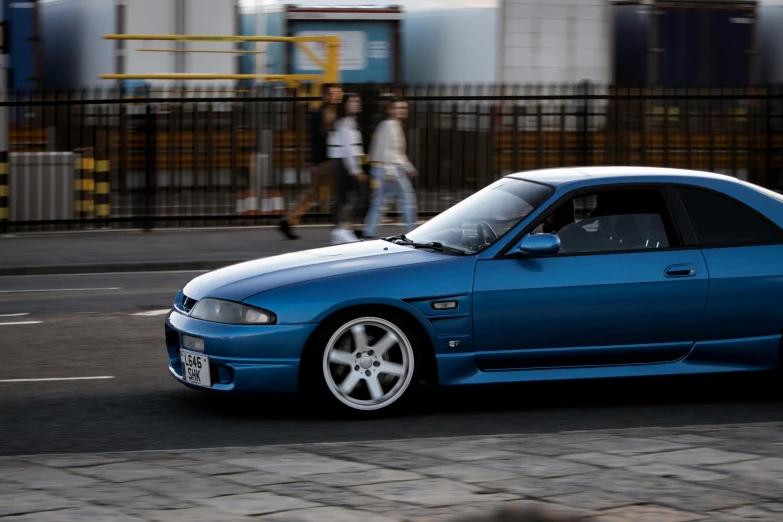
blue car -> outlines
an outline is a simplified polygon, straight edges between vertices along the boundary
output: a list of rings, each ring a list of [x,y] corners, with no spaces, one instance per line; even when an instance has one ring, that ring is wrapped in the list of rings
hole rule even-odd
[[[572,379],[774,371],[780,364],[783,327],[783,195],[724,175],[682,170],[633,167],[551,169],[518,173],[500,179],[405,235],[297,252],[229,266],[194,278],[178,294],[164,327],[171,375],[188,387],[226,393],[304,393],[317,402],[362,417],[397,410],[412,399],[420,382],[452,386]]]

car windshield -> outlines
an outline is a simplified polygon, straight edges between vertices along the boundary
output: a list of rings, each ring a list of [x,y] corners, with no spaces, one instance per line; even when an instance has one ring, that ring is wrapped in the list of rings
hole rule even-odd
[[[510,178],[503,178],[469,197],[435,217],[418,228],[406,235],[406,239],[418,243],[436,243],[471,254],[476,253],[490,246],[548,199],[554,191],[553,187],[527,181]]]

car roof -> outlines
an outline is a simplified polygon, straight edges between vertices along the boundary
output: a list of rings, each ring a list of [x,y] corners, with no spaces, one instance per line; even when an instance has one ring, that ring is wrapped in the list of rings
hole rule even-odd
[[[552,186],[559,192],[566,192],[576,189],[595,187],[608,184],[657,183],[665,183],[694,186],[714,190],[730,195],[764,214],[783,228],[783,194],[762,187],[728,175],[692,170],[665,168],[630,166],[613,166],[611,167],[588,167],[560,168],[537,170],[515,173],[505,177],[515,179],[526,180]]]
[[[661,181],[691,183],[699,184],[699,180],[719,180],[726,181],[730,180],[737,181],[736,178],[726,175],[694,170],[667,168],[631,166],[613,166],[611,167],[586,167],[558,168],[535,170],[514,173],[506,176],[517,179],[524,179],[552,185],[556,185],[591,180],[600,182],[601,180],[616,181],[620,178],[625,178],[629,181],[636,177],[641,178],[660,177]]]

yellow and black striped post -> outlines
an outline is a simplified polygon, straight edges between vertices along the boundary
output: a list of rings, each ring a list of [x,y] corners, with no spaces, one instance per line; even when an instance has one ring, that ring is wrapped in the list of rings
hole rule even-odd
[[[0,151],[0,221],[8,220],[10,216],[9,213],[9,174],[8,151]]]
[[[105,159],[97,159],[95,163],[95,214],[97,218],[110,218],[110,206],[109,195],[110,191],[109,174],[109,161]]]
[[[76,169],[75,173],[76,177],[74,182],[75,194],[75,207],[77,219],[85,219],[91,217],[94,211],[94,205],[93,194],[95,187],[94,175],[95,163],[92,148],[84,148],[82,151],[82,156],[76,160]]]

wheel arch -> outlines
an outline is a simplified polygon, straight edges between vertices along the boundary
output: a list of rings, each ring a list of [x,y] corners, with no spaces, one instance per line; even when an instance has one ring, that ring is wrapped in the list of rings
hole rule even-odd
[[[410,328],[416,337],[414,347],[421,372],[421,379],[428,383],[438,385],[438,372],[433,341],[430,333],[415,311],[405,307],[403,301],[398,304],[384,303],[351,303],[331,310],[320,319],[318,327],[310,334],[302,352],[298,375],[298,389],[302,390],[304,380],[310,358],[318,355],[316,342],[321,335],[338,323],[347,321],[354,316],[376,316],[384,318],[392,317],[402,319],[405,324],[397,326]]]

